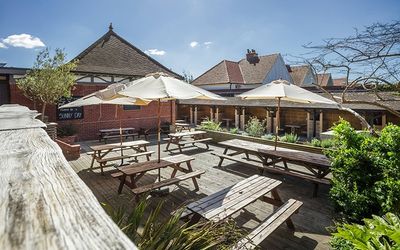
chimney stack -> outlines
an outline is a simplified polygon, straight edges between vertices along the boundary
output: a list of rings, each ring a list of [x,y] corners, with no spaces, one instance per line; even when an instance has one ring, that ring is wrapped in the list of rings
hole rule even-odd
[[[247,51],[246,58],[249,63],[255,65],[258,63],[259,63],[260,59],[258,55],[254,49],[247,49]]]

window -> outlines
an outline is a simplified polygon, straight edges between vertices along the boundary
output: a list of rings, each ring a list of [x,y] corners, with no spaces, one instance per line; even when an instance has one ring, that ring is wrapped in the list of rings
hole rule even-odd
[[[141,106],[135,105],[123,105],[123,110],[140,110],[141,108]]]

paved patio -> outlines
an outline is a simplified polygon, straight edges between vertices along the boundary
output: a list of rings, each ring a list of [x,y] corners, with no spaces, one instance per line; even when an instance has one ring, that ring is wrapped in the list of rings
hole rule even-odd
[[[278,179],[284,182],[278,190],[284,202],[290,198],[298,199],[304,203],[299,213],[292,217],[296,230],[294,234],[283,224],[261,244],[262,249],[328,249],[330,236],[326,228],[332,225],[332,210],[328,197],[329,187],[321,184],[317,198],[312,198],[313,185],[309,182],[297,178],[271,174],[267,174],[268,177]],[[183,181],[179,186],[170,186],[170,194],[164,197],[149,197],[152,201],[165,200],[165,205],[162,214],[166,216],[181,206],[232,185],[254,174],[258,174],[258,168],[228,161],[224,162],[225,170],[217,167],[219,158],[210,154],[211,150],[222,153],[223,148],[211,144],[209,150],[205,150],[204,146],[200,144],[201,149],[194,147],[185,148],[182,154],[193,155],[196,159],[192,163],[193,169],[206,171],[199,181],[200,191],[194,192],[192,180]],[[111,178],[110,173],[115,171],[113,167],[105,168],[105,176],[100,175],[100,169],[89,170],[91,159],[85,152],[89,151],[88,145],[99,144],[98,140],[97,141],[81,142],[82,150],[81,156],[78,160],[70,161],[72,167],[93,192],[100,202],[107,203],[116,208],[123,206],[129,207],[134,205],[133,195],[128,188],[124,188],[123,193],[118,196],[117,191],[119,183],[116,179]],[[258,200],[234,216],[239,226],[250,230],[272,213],[274,207]],[[141,179],[140,183],[152,183],[157,177],[157,172],[155,171]],[[162,177],[169,178],[172,170],[163,168]],[[156,151],[156,143],[152,139],[152,143],[148,150]],[[162,151],[161,157],[166,156],[172,153]],[[164,150],[166,144],[162,144],[161,149]],[[144,156],[138,161],[145,161]],[[156,159],[156,155],[152,155],[152,159]]]

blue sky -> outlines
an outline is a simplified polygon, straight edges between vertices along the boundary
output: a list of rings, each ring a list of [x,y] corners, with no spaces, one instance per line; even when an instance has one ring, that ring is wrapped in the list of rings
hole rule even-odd
[[[284,56],[291,55],[299,55],[305,52],[301,45],[311,42],[318,43],[324,38],[349,36],[355,27],[361,28],[375,22],[389,22],[400,18],[400,1],[396,0],[367,1],[355,0],[315,1],[297,0],[277,1],[189,0],[185,1],[171,0],[145,1],[121,0],[107,1],[99,0],[87,1],[83,0],[57,1],[44,0],[8,1],[1,2],[0,21],[0,62],[7,62],[7,66],[24,67],[31,67],[36,55],[43,45],[53,48],[64,48],[70,60],[96,40],[107,31],[109,23],[113,23],[114,31],[142,50],[152,51],[157,54],[151,56],[168,67],[181,74],[183,70],[190,72],[196,77],[223,59],[238,60],[244,57],[247,48],[253,48],[261,55],[279,52]]]

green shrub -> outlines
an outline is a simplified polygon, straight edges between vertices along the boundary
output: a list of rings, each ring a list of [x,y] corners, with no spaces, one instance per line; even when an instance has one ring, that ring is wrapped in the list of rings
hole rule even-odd
[[[166,218],[160,213],[163,206],[162,202],[158,204],[156,208],[149,211],[148,202],[143,198],[129,213],[125,214],[126,208],[114,209],[110,206],[103,204],[106,211],[114,221],[121,229],[135,244],[140,250],[167,249],[184,249],[188,250],[207,249],[227,249],[245,236],[244,232],[236,226],[233,220],[223,221],[219,223],[209,222],[200,222],[190,227],[187,223],[183,223],[180,219],[183,209]]]
[[[323,148],[332,148],[334,145],[334,140],[330,139],[328,139],[320,141],[320,146]]]
[[[231,128],[229,132],[233,134],[238,134],[239,133],[239,129],[237,128]]]
[[[347,121],[341,120],[334,128],[334,138],[335,150],[325,151],[332,162],[332,187],[330,191],[330,197],[336,210],[344,221],[353,222],[360,222],[363,218],[367,218],[374,214],[381,216],[386,213],[400,211],[400,126],[389,125],[384,128],[378,138],[365,133],[356,133],[355,129],[351,127]]]
[[[213,131],[220,131],[222,130],[220,126],[221,126],[221,123],[220,122],[216,122],[212,120],[208,120],[210,119],[207,120],[202,122],[200,126],[201,129]]]
[[[321,141],[319,139],[315,138],[313,138],[310,143],[312,146],[317,147],[321,147]]]
[[[399,217],[391,213],[387,213],[383,218],[373,215],[371,219],[364,219],[364,225],[354,224],[346,224],[342,225],[337,228],[337,233],[333,233],[333,238],[330,245],[335,249],[400,249],[400,221]]]
[[[293,133],[288,134],[286,133],[285,135],[279,138],[280,141],[285,142],[293,143],[297,143],[299,139],[297,134],[293,134]]]
[[[261,137],[264,133],[265,127],[264,128],[265,121],[261,121],[256,117],[250,117],[250,118],[245,127],[245,132],[248,133],[249,136],[257,137]]]
[[[64,124],[66,125],[59,126],[57,129],[57,135],[61,137],[70,136],[76,135],[77,133],[77,128],[72,124]]]
[[[271,134],[266,134],[262,136],[262,139],[271,140],[273,140],[275,137],[275,135]]]

